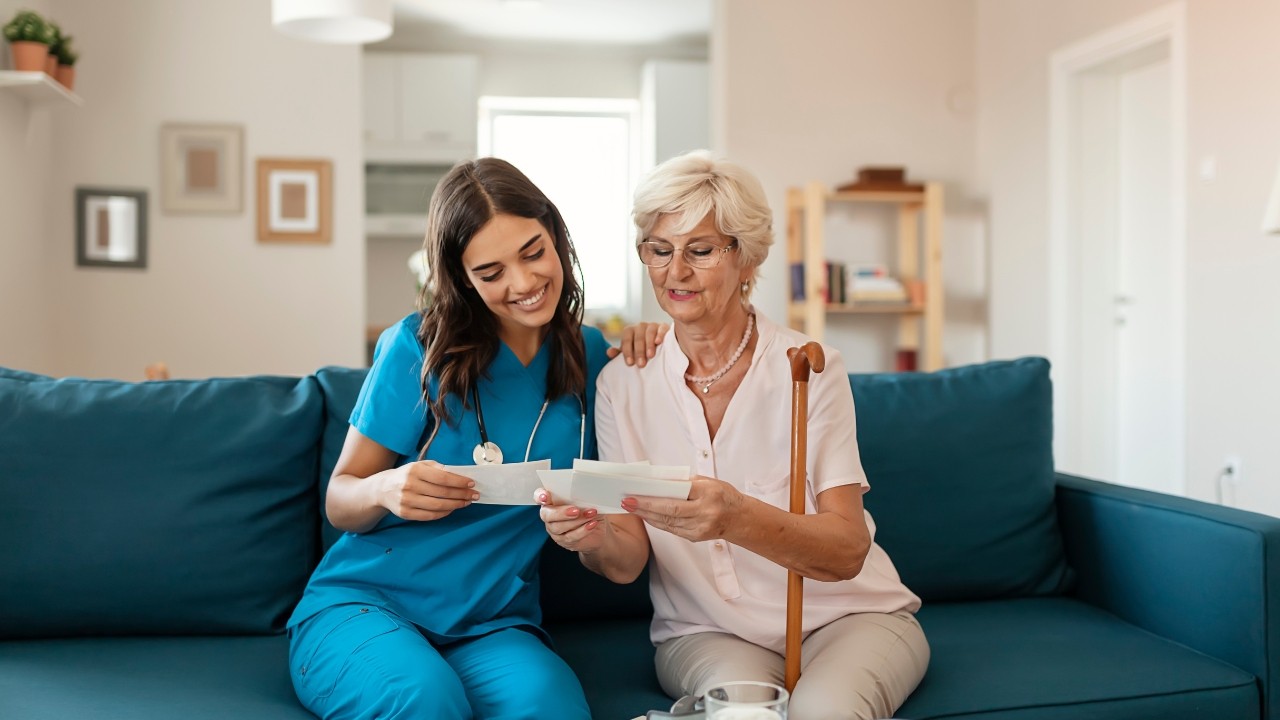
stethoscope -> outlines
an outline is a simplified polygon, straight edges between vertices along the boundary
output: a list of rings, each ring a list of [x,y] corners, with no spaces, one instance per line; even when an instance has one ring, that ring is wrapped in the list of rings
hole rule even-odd
[[[473,449],[473,461],[478,465],[494,465],[503,463],[503,452],[497,444],[489,440],[484,420],[483,412],[477,388],[472,383],[471,390],[476,411],[476,416],[481,442]],[[583,459],[585,450],[585,403],[581,395],[575,395],[580,405],[580,445],[578,457]],[[524,457],[525,462],[529,461],[532,443],[549,403],[549,399],[544,399],[539,414],[529,438]]]

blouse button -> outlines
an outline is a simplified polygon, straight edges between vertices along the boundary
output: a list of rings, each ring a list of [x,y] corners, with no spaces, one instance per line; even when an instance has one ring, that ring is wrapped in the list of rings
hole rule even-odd
[[[721,541],[715,541],[713,545],[714,545],[715,549],[720,550],[724,550],[724,543]]]
[[[702,450],[700,455],[704,458],[708,458],[709,454],[707,450]]]

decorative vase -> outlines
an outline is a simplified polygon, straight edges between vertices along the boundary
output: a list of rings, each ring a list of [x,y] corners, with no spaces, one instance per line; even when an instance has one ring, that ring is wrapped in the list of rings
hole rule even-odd
[[[55,78],[58,61],[57,57],[52,54],[46,54],[45,64],[43,70],[51,79]]]
[[[69,92],[73,90],[75,75],[75,66],[59,64],[57,67],[55,79]]]
[[[36,72],[43,71],[48,57],[48,44],[30,41],[18,41],[11,44],[14,69],[18,71],[29,72]]]

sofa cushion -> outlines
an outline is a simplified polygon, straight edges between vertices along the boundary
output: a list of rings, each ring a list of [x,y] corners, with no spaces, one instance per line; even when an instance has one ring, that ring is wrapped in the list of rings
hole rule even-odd
[[[349,420],[368,370],[333,366],[320,368],[316,375],[324,400],[324,426],[320,452],[319,480],[321,524],[323,547],[327,550],[343,533],[328,522],[324,509],[324,501],[330,476],[341,452],[349,427]]]
[[[47,376],[20,370],[3,367],[0,367],[0,378],[10,378],[10,379],[31,381],[38,380],[48,380],[53,379]]]
[[[1201,720],[1205,718],[1258,718],[1261,713],[1256,679],[1249,673],[1123,622],[1115,616],[1074,599],[1057,597],[978,602],[926,604],[918,616],[928,639],[932,654],[927,675],[895,716],[920,720],[951,718],[995,720],[1131,720],[1135,718],[1160,718],[1164,720]]]
[[[0,644],[0,717],[27,720],[221,720],[316,720],[297,700],[289,678],[287,637],[182,638],[107,638],[11,641]]]
[[[649,593],[649,571],[647,566],[634,582],[627,584],[617,584],[585,568],[576,553],[563,549],[548,538],[540,559],[541,605],[544,623],[550,623],[589,620],[639,619],[647,625],[654,615]],[[583,598],[589,598],[590,602],[583,602]]]
[[[905,583],[927,601],[1020,597],[1061,593],[1071,582],[1056,517],[1052,441],[1052,401],[1048,362],[1037,357],[950,369],[930,374],[915,373],[851,375],[862,461],[871,487],[864,500],[877,525],[876,541],[889,553]]]
[[[7,590],[0,594],[0,637],[126,634],[179,634],[268,633],[281,630],[319,555],[315,480],[322,415],[321,398],[313,378],[266,377],[137,383],[85,379],[20,380],[0,376],[0,547],[0,575]]]
[[[662,690],[657,678],[654,663],[654,649],[649,640],[649,619],[623,620],[580,620],[546,625],[555,649],[580,679],[593,718],[623,720],[644,716],[648,710],[668,710],[673,702]],[[574,592],[574,596],[595,598],[588,594]]]

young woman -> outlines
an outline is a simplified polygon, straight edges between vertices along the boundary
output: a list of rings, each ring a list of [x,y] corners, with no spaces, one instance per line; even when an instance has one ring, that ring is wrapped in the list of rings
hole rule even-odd
[[[387,330],[378,342],[373,363],[351,417],[351,426],[328,488],[326,508],[331,523],[347,532],[324,557],[289,623],[291,675],[299,699],[322,718],[590,718],[580,684],[566,664],[550,650],[540,622],[536,573],[545,532],[536,507],[480,504],[472,482],[440,467],[494,461],[500,452],[508,462],[549,458],[553,468],[570,468],[574,458],[596,456],[593,407],[596,376],[606,361],[606,342],[599,331],[582,325],[583,293],[575,278],[576,256],[558,209],[520,171],[502,160],[487,158],[457,165],[442,180],[431,198],[425,247],[433,276],[431,305]]]

